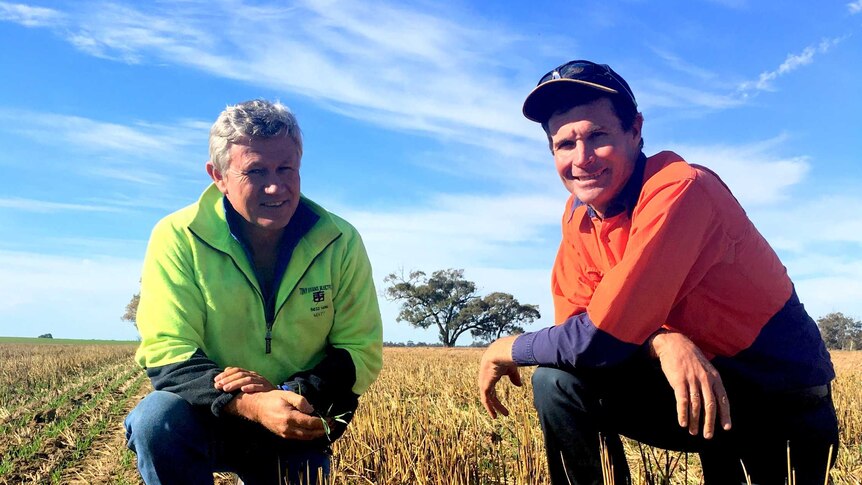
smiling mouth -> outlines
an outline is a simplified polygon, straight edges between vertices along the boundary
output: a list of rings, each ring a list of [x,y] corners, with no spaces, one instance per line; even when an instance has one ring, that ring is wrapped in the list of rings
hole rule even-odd
[[[260,204],[266,207],[271,208],[275,208],[280,207],[286,203],[285,201],[280,201],[282,202],[268,202]]]
[[[602,176],[606,171],[608,169],[602,169],[598,171],[590,174],[578,176],[573,176],[574,179],[578,181],[586,182],[595,180]]]

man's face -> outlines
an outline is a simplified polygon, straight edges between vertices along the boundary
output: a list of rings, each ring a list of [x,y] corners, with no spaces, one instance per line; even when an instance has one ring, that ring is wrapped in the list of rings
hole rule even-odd
[[[566,188],[581,201],[589,205],[601,216],[615,196],[620,193],[632,172],[640,151],[642,117],[638,114],[630,131],[624,131],[609,99],[599,98],[593,102],[575,107],[565,112],[552,115],[548,122],[549,140],[554,157],[556,168]]]
[[[296,210],[300,197],[300,157],[296,146],[288,136],[278,136],[273,138],[253,139],[246,143],[237,143],[230,146],[230,161],[228,169],[222,174],[210,161],[207,165],[207,170],[219,189],[246,222],[247,235],[254,242],[255,238],[278,237],[289,222]]]

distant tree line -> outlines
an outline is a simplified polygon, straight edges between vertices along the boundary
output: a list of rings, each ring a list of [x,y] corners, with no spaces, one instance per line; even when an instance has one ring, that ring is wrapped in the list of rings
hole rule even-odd
[[[862,350],[862,322],[846,316],[839,312],[832,312],[816,320],[827,348],[837,350]]]
[[[384,341],[383,346],[386,347],[414,348],[419,347],[445,347],[441,342],[428,343],[423,341],[415,342],[411,339],[406,342],[394,342]],[[468,347],[488,347],[489,342],[478,340],[474,340]]]
[[[406,341],[408,342],[390,342],[386,341],[383,343],[384,347],[441,347],[444,345],[439,342],[430,343],[422,342],[415,342],[411,340]]]

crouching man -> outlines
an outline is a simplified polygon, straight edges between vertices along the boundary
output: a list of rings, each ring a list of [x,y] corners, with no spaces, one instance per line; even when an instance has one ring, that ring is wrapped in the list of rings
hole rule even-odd
[[[214,471],[236,472],[246,484],[315,483],[329,474],[329,443],[342,434],[358,403],[358,397],[376,378],[382,366],[382,325],[369,260],[358,232],[348,223],[300,194],[300,163],[303,152],[302,136],[294,115],[281,104],[258,100],[227,107],[211,127],[207,171],[213,181],[197,202],[164,218],[154,228],[145,256],[137,321],[141,342],[136,357],[156,388],[128,415],[125,424],[129,448],[137,454],[138,468],[146,484],[212,484]]]
[[[551,479],[554,484],[601,484],[600,435],[606,439],[617,485],[631,482],[619,434],[659,447],[700,453],[706,485],[744,484],[743,464],[753,484],[785,484],[788,446],[797,484],[823,484],[830,456],[834,463],[839,438],[830,387],[835,371],[817,328],[800,302],[782,263],[717,174],[667,151],[648,157],[641,152],[643,121],[629,84],[607,65],[574,60],[547,73],[525,100],[523,114],[544,127],[557,171],[570,196],[562,216],[562,240],[551,276],[556,326],[495,341],[483,355],[478,380],[480,397],[490,416],[509,413],[494,391],[503,375],[520,385],[518,366],[539,365],[532,377],[534,400],[543,431]]]

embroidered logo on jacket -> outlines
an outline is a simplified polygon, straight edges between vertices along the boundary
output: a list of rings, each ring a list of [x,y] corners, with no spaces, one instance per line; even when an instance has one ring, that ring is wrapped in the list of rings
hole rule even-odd
[[[323,304],[326,300],[326,292],[332,290],[332,284],[327,284],[325,285],[307,287],[299,287],[300,295],[310,294],[313,305],[308,309],[312,313],[314,317],[319,317],[325,314],[326,310],[330,308],[330,304]]]
[[[310,293],[323,292],[327,290],[332,290],[332,284],[327,284],[323,285],[300,288],[300,294],[303,295]]]

